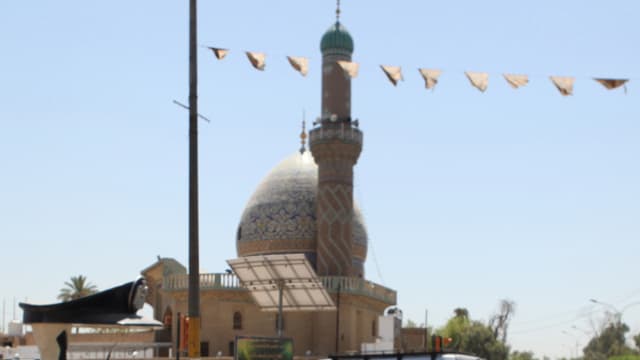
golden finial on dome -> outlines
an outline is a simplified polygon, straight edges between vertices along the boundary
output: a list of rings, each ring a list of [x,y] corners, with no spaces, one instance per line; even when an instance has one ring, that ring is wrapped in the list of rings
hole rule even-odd
[[[307,135],[306,132],[306,128],[305,113],[303,110],[302,130],[302,131],[300,134],[300,140],[301,144],[300,153],[303,154],[306,150],[306,146],[305,148]]]

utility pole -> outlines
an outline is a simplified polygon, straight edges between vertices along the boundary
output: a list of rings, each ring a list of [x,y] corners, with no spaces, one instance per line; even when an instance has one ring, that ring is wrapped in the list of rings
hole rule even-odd
[[[428,342],[429,338],[428,333],[428,309],[425,309],[425,320],[424,324],[425,328],[424,340],[425,348],[425,352],[429,351],[428,350]]]
[[[199,271],[199,228],[198,183],[198,138],[197,123],[198,119],[197,94],[197,0],[190,0],[189,37],[189,259],[188,304],[189,325],[188,344],[188,353],[190,358],[200,358],[200,294]]]

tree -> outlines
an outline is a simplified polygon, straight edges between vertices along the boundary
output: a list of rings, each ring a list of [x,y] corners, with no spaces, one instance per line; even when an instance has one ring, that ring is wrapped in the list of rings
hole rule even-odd
[[[629,331],[629,328],[626,324],[619,322],[610,323],[598,334],[592,338],[584,349],[584,360],[605,360],[611,357],[626,355],[631,355],[635,352],[625,344],[625,333]]]
[[[472,321],[465,331],[460,343],[460,351],[472,353],[484,359],[497,360],[507,360],[509,352],[509,347],[504,343],[495,338],[490,328],[484,324],[478,321]]]
[[[493,315],[489,321],[489,326],[492,330],[495,338],[500,340],[506,343],[507,339],[507,334],[509,323],[515,311],[515,302],[507,299],[500,300],[499,310],[497,314]]]
[[[509,356],[509,360],[536,360],[535,356],[534,358],[534,353],[530,351],[513,351]]]
[[[640,360],[640,355],[623,355],[619,356],[616,356],[608,358],[608,360]]]
[[[459,342],[460,336],[464,333],[466,329],[469,325],[468,310],[465,308],[456,308],[454,311],[454,316],[448,320],[447,324],[442,328],[438,330],[439,334],[445,337],[449,337],[455,340],[453,342],[450,347],[455,347]]]
[[[465,308],[455,308],[454,311],[455,317],[464,318],[468,318],[469,314],[467,309]]]
[[[57,298],[62,301],[65,302],[78,299],[95,293],[98,291],[97,287],[89,282],[88,282],[86,277],[82,275],[75,276],[77,277],[72,276],[69,281],[64,282],[65,287],[61,289],[59,294]]]
[[[406,328],[415,328],[419,326],[413,321],[414,320],[409,319],[407,319],[406,324],[403,326]]]
[[[639,351],[640,349],[640,333],[638,334],[633,338],[637,348],[638,348]]]
[[[493,360],[506,360],[509,352],[509,348],[495,337],[491,329],[486,325],[481,322],[470,320],[467,309],[461,308],[454,309],[454,316],[450,318],[445,326],[437,331],[439,335],[453,339],[453,341],[445,347],[449,350],[472,353],[483,358]]]

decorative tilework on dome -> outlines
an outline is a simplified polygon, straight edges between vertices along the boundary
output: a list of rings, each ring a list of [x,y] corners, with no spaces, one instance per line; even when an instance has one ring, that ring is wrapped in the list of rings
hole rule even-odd
[[[273,240],[292,240],[315,239],[316,234],[315,223],[317,168],[309,152],[302,154],[297,153],[287,158],[274,168],[263,180],[247,205],[241,220],[237,242],[250,241]]]
[[[299,201],[295,202],[275,203],[259,205],[252,208],[243,221],[242,231],[240,241],[271,240],[308,239],[313,239],[315,236],[315,216],[314,212],[315,202],[307,201]]]
[[[318,176],[317,167],[310,152],[306,151],[302,154],[297,152],[279,163],[262,181],[246,206],[239,225],[237,235],[237,242],[238,256],[244,256],[246,251],[240,249],[267,249],[263,253],[286,252],[300,252],[299,246],[291,246],[293,241],[303,247],[310,247],[302,244],[313,244],[313,249],[304,249],[315,252],[316,235],[316,203]],[[366,228],[359,209],[354,205],[353,232],[354,244],[365,248],[364,255],[353,255],[364,261],[366,255],[367,235]],[[251,246],[254,242],[267,243],[269,245]],[[252,250],[251,255],[257,254]]]

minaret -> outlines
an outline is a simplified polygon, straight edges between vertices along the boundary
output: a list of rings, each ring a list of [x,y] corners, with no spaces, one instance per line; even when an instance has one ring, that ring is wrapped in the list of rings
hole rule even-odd
[[[351,120],[351,81],[336,61],[350,61],[354,46],[352,38],[339,20],[340,11],[338,6],[336,23],[328,29],[321,41],[322,61],[322,114],[314,129],[310,131],[310,148],[318,167],[317,220],[317,252],[316,271],[319,276],[363,276],[361,266],[353,263],[352,241],[353,237],[353,168],[359,157],[362,147],[362,133],[357,127],[357,123]]]

